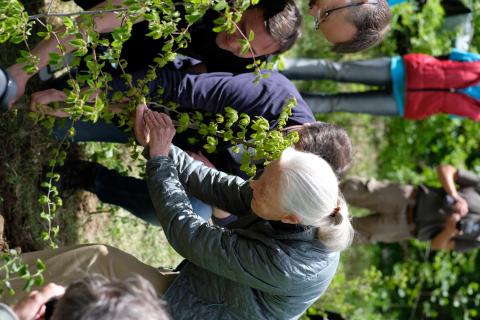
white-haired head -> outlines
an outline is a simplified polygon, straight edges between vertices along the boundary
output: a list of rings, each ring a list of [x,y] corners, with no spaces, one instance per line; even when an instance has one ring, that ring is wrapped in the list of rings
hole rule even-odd
[[[328,163],[320,157],[311,153],[301,152],[289,147],[282,153],[279,163],[281,168],[279,180],[279,197],[281,206],[285,211],[297,216],[302,224],[317,227],[319,240],[329,249],[339,251],[348,247],[353,239],[353,229],[349,219],[348,208],[340,193],[337,177]]]

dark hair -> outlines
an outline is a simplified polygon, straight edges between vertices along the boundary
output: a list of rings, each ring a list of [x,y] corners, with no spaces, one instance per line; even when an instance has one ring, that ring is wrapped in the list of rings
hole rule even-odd
[[[274,53],[278,54],[287,51],[293,46],[300,35],[301,34],[300,29],[302,21],[302,15],[300,11],[293,0],[264,0],[254,7],[263,9],[263,15],[267,32],[272,36],[272,38],[280,44],[280,48]]]
[[[304,126],[300,129],[299,134],[300,138],[297,144],[298,148],[304,151],[313,153],[321,157],[327,162],[328,162],[336,174],[339,178],[343,177],[348,170],[352,162],[353,154],[352,144],[346,130],[336,125],[322,122],[316,122],[308,126]]]
[[[163,301],[159,299],[152,285],[146,280],[139,276],[133,276],[123,280],[111,280],[99,275],[94,275],[82,279],[70,285],[63,296],[56,305],[52,316],[52,320],[68,319],[73,320],[134,320],[138,319],[147,320],[169,320],[170,318],[165,310],[165,305]]]
[[[348,7],[347,19],[356,27],[357,32],[354,38],[348,41],[337,43],[333,45],[332,50],[339,53],[352,53],[373,47],[382,41],[389,27],[389,24],[392,16],[388,5],[385,0],[378,0],[378,3],[374,5],[367,4],[363,5]]]

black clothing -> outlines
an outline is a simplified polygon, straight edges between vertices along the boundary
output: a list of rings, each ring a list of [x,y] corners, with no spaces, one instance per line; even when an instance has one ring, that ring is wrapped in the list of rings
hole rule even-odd
[[[176,52],[193,58],[202,62],[206,65],[207,72],[228,72],[236,74],[238,73],[251,72],[246,66],[253,63],[253,58],[241,58],[228,51],[219,48],[215,41],[217,33],[212,30],[215,27],[214,20],[219,17],[219,13],[213,10],[208,10],[200,21],[197,22],[189,28],[191,40],[187,48],[173,48]],[[132,28],[131,37],[124,43],[122,51],[121,58],[128,62],[127,71],[130,72],[137,70],[142,70],[153,64],[154,58],[160,54],[165,43],[164,39],[154,39],[146,34],[150,32],[147,21],[136,23]],[[102,2],[98,0],[75,0],[75,3],[86,10]],[[178,24],[180,29],[184,28],[187,24],[183,21]],[[266,60],[268,56],[255,57],[256,60]],[[109,72],[115,74],[121,71],[109,68]],[[184,8],[180,5],[176,9],[182,13]]]
[[[443,189],[424,186],[420,186],[416,202],[416,215],[415,219],[416,231],[416,237],[421,240],[430,240],[443,230],[446,218],[452,213],[451,209],[452,201],[448,198],[446,193]],[[458,170],[458,178],[455,182],[460,186],[459,195],[467,201],[469,209],[468,213],[460,222],[458,227],[463,230],[463,234],[459,235],[454,238],[455,242],[455,250],[462,251],[480,247],[480,177],[475,173],[463,170]]]

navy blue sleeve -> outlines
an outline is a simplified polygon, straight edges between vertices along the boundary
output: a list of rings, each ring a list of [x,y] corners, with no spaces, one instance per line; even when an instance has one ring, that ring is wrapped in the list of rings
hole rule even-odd
[[[263,116],[274,126],[287,100],[291,97],[297,98],[297,106],[289,120],[290,124],[301,124],[315,121],[312,113],[293,84],[286,78],[277,72],[270,72],[270,77],[261,79],[259,83],[255,83],[255,77],[253,73],[234,74],[228,73],[215,73],[187,74],[180,71],[163,68],[157,71],[157,78],[148,84],[150,98],[153,100],[174,101],[183,109],[190,110],[197,110],[214,113],[222,113],[226,107],[232,107],[241,113],[245,113],[251,116]],[[125,90],[124,80],[115,80],[112,85],[113,90]],[[133,75],[134,82],[145,77],[145,72],[138,72]],[[159,91],[160,86],[163,90]]]
[[[255,83],[255,76],[252,72],[234,75],[230,73],[183,74],[177,71],[167,70],[160,70],[157,83],[175,83],[167,88],[162,96],[164,100],[177,102],[182,108],[190,110],[199,110],[214,113],[222,113],[226,107],[232,107],[241,113],[245,113],[251,116],[263,116],[274,126],[287,100],[291,97],[297,98],[297,106],[294,110],[289,122],[296,124],[302,124],[308,122],[314,122],[315,118],[295,87],[287,78],[277,72],[272,72],[269,78],[261,79],[259,83]]]
[[[180,71],[173,69],[164,68],[157,71],[156,79],[147,84],[149,98],[153,101],[157,101],[163,98],[174,101],[177,100],[172,98],[177,95],[178,89],[185,75]],[[110,88],[109,93],[109,98],[112,98],[113,93],[118,92],[126,92],[131,88],[121,76],[114,76],[112,81],[108,84]],[[133,85],[138,87],[140,81],[146,77],[148,71],[146,70],[131,72]]]

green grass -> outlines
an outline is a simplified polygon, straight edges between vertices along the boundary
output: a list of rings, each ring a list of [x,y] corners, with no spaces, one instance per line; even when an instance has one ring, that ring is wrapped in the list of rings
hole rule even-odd
[[[132,216],[131,214],[123,210],[113,210],[113,212],[108,211],[92,217],[88,217],[83,225],[83,231],[80,235],[79,243],[104,243],[121,249],[135,256],[144,263],[154,266],[161,266],[167,268],[174,268],[182,259],[171,247],[168,243],[161,228],[145,223],[141,220]]]

